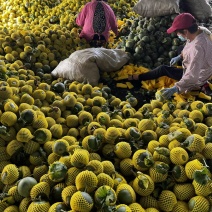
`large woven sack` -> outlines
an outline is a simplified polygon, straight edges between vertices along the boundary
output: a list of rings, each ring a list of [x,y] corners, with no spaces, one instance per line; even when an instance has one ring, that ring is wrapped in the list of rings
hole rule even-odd
[[[176,13],[180,13],[179,6],[179,0],[140,0],[134,5],[133,10],[135,12],[143,17],[152,17],[163,16],[172,14]]]
[[[203,21],[207,19],[212,16],[212,9],[210,5],[208,0],[182,0],[182,4],[184,5],[186,11],[184,12],[188,12],[190,13],[197,19],[201,21]]]
[[[57,67],[53,70],[51,74],[56,77],[60,77],[71,80],[75,80],[81,82],[85,82],[95,86],[97,85],[100,77],[100,71],[112,72],[118,70],[122,67],[129,61],[129,57],[127,53],[122,50],[118,49],[95,48],[86,48],[88,49],[78,50],[73,53],[66,59],[60,62]]]

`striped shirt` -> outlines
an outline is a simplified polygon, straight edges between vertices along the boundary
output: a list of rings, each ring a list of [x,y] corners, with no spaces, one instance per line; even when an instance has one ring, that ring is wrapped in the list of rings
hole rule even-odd
[[[190,42],[188,40],[182,52],[183,58],[183,64],[184,72],[183,76],[180,81],[175,84],[178,88],[179,92],[181,93],[193,90],[197,90],[209,80],[212,75],[212,39],[211,41],[209,34],[208,36],[208,31],[203,31],[203,32],[196,36],[194,40]],[[202,29],[204,28],[199,28]]]

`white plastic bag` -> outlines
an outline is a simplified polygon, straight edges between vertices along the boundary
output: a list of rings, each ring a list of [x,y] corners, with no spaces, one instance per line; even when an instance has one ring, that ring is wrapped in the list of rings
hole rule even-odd
[[[208,1],[209,0],[183,0],[183,2],[182,2],[185,6],[188,11],[185,11],[191,13],[196,19],[201,20],[205,20],[212,16],[212,9]]]
[[[56,68],[52,71],[52,75],[56,77],[60,77],[71,80],[75,80],[81,82],[85,82],[90,84],[94,86],[97,85],[100,77],[99,70],[103,71],[110,72],[119,70],[122,67],[129,61],[129,57],[127,53],[122,50],[118,49],[93,48],[86,48],[88,49],[78,50],[73,53],[66,59],[60,62]]]
[[[179,6],[179,0],[139,0],[135,5],[132,10],[143,17],[152,17],[163,16],[172,14],[176,13],[180,13]]]
[[[60,77],[66,79],[79,81],[77,82],[84,82],[88,83],[92,85],[97,85],[100,76],[99,74],[99,70],[95,63],[87,61],[86,64],[87,65],[79,63],[75,60],[67,58],[59,63],[57,67],[53,70],[51,74],[55,77]]]

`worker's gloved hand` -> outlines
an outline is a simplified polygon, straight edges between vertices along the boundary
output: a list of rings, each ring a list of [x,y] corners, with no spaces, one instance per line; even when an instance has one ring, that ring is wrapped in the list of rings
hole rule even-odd
[[[181,57],[181,55],[179,55],[171,59],[170,63],[170,67],[171,66],[175,64],[179,61],[180,61]]]
[[[173,94],[178,92],[178,88],[175,86],[174,86],[170,88],[166,88],[162,90],[161,89],[161,94],[164,99],[170,99]]]

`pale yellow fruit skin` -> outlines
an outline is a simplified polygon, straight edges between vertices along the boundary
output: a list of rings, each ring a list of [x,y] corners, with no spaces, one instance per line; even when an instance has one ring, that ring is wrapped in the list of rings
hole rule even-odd
[[[195,191],[194,186],[190,183],[186,183],[182,184],[175,184],[173,190],[173,191],[175,194],[178,200],[185,201],[186,201],[193,197],[194,195],[195,197]]]
[[[189,159],[189,157],[187,151],[180,147],[177,147],[173,148],[170,152],[170,158],[172,163],[178,165],[182,165],[186,164]]]
[[[201,170],[203,168],[203,164],[196,159],[191,161],[190,160],[187,164],[186,162],[185,169],[185,171],[187,176],[189,179],[193,179],[193,174],[195,170]]]
[[[172,210],[177,202],[177,199],[175,195],[172,191],[167,190],[163,190],[159,197],[159,207],[163,210],[165,210],[172,211]]]
[[[120,143],[116,144],[115,149],[115,151],[114,151],[117,156],[121,159],[128,158],[131,156],[132,152],[130,144],[126,142],[118,142]]]
[[[88,202],[84,197],[81,191],[77,191],[77,192],[73,194],[71,198],[70,205],[73,210],[84,212],[87,212],[91,211],[92,207],[93,207],[93,201],[91,197],[90,197],[92,201],[92,202]],[[88,193],[87,195],[89,195]]]
[[[4,185],[5,183],[6,185],[11,184],[18,180],[19,175],[18,168],[17,169],[16,165],[12,164],[7,164],[9,165],[6,165],[2,171],[1,176],[1,181]]]
[[[147,188],[145,189],[146,188],[141,188],[139,185],[139,181],[140,177],[139,176],[137,177],[133,180],[133,184],[132,186],[136,193],[137,193],[142,196],[147,196],[149,195],[154,191],[155,187],[153,180],[147,175],[143,175],[147,178],[148,182],[149,183]]]
[[[189,207],[189,212],[200,212],[198,211],[207,212],[211,210],[209,210],[210,208],[210,204],[209,202],[205,197],[201,196],[195,196],[191,198],[188,203]]]
[[[95,174],[91,171],[85,170],[87,171],[82,171],[82,172],[78,174],[75,180],[75,182],[77,190],[84,191],[86,189],[88,193],[92,192],[96,189],[98,182],[98,180]]]
[[[212,187],[211,182],[209,182],[204,185],[199,184],[199,183],[194,180],[193,180],[192,184],[194,187],[196,195],[202,196],[206,197],[212,193]]]

